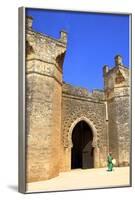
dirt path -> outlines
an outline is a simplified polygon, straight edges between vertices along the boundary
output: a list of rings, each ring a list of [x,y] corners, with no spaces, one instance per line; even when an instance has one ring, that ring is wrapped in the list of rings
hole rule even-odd
[[[90,169],[85,170],[79,169],[73,170],[69,172],[65,172],[61,173],[60,174],[58,177],[45,181],[39,182],[35,182],[27,184],[27,191],[50,191],[63,190],[91,188],[108,187],[121,186],[125,186],[129,185],[130,181],[129,182],[130,178],[129,167],[121,167],[119,168],[115,168],[114,171],[110,172],[108,172],[106,168]]]

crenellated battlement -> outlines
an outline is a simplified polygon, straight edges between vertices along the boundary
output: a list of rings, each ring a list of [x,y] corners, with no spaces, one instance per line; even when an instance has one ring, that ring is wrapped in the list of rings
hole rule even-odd
[[[43,38],[47,38],[55,42],[59,45],[63,45],[66,46],[67,42],[67,32],[65,30],[61,30],[60,33],[60,38],[58,39],[52,37],[42,33],[38,32],[34,30],[33,29],[33,18],[31,16],[27,16],[26,19],[26,29],[27,33],[32,34],[32,33],[39,37],[41,37],[43,40]]]
[[[129,68],[128,68],[123,65],[122,56],[118,55],[117,54],[114,58],[114,63],[115,63],[114,67],[110,68],[108,67],[110,66],[105,65],[103,68],[104,86],[105,95],[108,100],[117,96],[121,96],[126,95],[125,91],[126,92],[127,91],[127,95],[129,95],[129,88],[130,84],[129,75]]]
[[[85,88],[73,86],[73,85],[65,83],[63,83],[62,88],[62,93],[65,94],[78,97],[82,97],[90,99],[97,101],[101,100],[102,102],[104,99],[104,92],[105,91],[96,89],[91,92]]]
[[[88,125],[91,130],[93,140],[90,146],[94,153],[90,154],[91,160],[86,160],[92,162],[92,167],[106,167],[106,160],[108,152],[111,151],[117,162],[117,166],[124,165],[125,162],[129,165],[130,134],[129,119],[129,112],[130,104],[129,100],[130,94],[129,73],[129,69],[123,65],[122,57],[119,55],[115,56],[114,61],[114,67],[110,68],[107,64],[103,68],[104,87],[103,90],[94,89],[92,92],[85,88],[74,86],[63,81],[63,67],[64,59],[67,48],[67,33],[61,30],[59,39],[56,39],[47,35],[37,32],[33,28],[33,17],[27,17],[26,22],[26,91],[27,133],[28,136],[27,141],[28,152],[27,153],[27,162],[29,163],[29,167],[27,170],[27,182],[40,181],[49,179],[59,175],[60,172],[71,170],[73,142],[72,141],[72,134],[78,123],[82,122],[82,126],[84,122]],[[80,129],[85,133],[86,129]],[[76,131],[80,131],[77,127]]]
[[[26,61],[28,62],[37,61],[41,63],[40,65],[43,65],[43,61],[45,66],[46,63],[46,67],[49,63],[52,67],[52,65],[56,67],[61,71],[62,71],[64,59],[66,53],[67,39],[67,33],[63,31],[60,32],[60,37],[59,39],[55,39],[47,35],[37,32],[32,29],[32,25],[33,19],[34,18],[28,17],[26,19],[27,24],[26,27]],[[34,65],[30,64],[32,65],[28,65],[27,71],[29,70],[29,66],[33,66],[33,70],[35,69]],[[40,74],[39,68],[36,70],[38,70]]]

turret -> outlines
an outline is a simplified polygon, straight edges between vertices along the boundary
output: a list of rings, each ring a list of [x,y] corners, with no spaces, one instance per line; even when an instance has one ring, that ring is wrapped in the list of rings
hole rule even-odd
[[[48,179],[56,176],[59,174],[61,163],[60,155],[61,149],[61,111],[62,89],[62,70],[66,49],[67,35],[65,32],[61,32],[61,37],[57,40],[51,37],[35,31],[32,31],[32,23],[33,19],[31,17],[27,17],[26,23],[27,21],[26,28],[30,31],[26,31],[26,45],[27,49],[26,54],[26,79],[27,113],[27,135],[29,136],[27,139],[27,161],[28,165],[27,172],[27,182],[40,181]]]
[[[33,18],[31,16],[27,16],[26,19],[26,29],[28,30],[32,30]]]
[[[121,55],[117,55],[114,57],[115,61],[115,65],[116,67],[121,66],[123,66],[122,57]]]
[[[109,72],[109,66],[108,65],[104,65],[103,70],[103,76],[105,77],[108,72]]]
[[[130,97],[129,76],[129,69],[123,65],[122,57],[121,55],[117,55],[114,57],[114,61],[115,65],[109,71],[107,66],[104,66],[103,71],[104,81],[105,95],[107,104],[108,116],[108,124],[109,146],[109,151],[111,151],[113,155],[117,162],[117,166],[122,166],[129,165],[130,161],[130,129],[129,125],[130,113]]]
[[[60,41],[63,41],[61,42],[67,43],[67,32],[63,30],[61,30],[60,33]]]

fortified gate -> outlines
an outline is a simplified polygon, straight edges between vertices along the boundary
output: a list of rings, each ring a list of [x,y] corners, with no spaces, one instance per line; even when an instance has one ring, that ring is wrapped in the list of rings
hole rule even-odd
[[[116,166],[128,166],[130,163],[130,95],[129,70],[123,63],[120,55],[115,56],[114,65],[113,67],[104,66],[103,70],[104,86],[103,90],[95,90],[91,92],[84,88],[73,86],[62,81],[64,56],[65,56],[67,43],[67,32],[61,31],[59,40],[57,40],[49,36],[36,32],[32,28],[32,17],[27,17],[26,36],[26,108],[27,116],[26,120],[27,132],[27,182],[39,181],[49,179],[59,175],[60,172],[80,168],[84,169],[93,168],[106,167],[106,161],[109,150],[111,151],[113,156],[116,160]]]

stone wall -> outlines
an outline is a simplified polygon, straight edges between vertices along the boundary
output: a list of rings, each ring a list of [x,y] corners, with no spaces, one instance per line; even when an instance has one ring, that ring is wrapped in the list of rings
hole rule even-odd
[[[106,158],[108,150],[107,147],[107,139],[106,118],[106,107],[104,101],[104,95],[103,91],[96,91],[92,93],[91,93],[85,89],[81,88],[74,87],[68,84],[63,84],[62,101],[62,130],[64,149],[65,152],[70,152],[72,146],[72,142],[69,135],[70,133],[70,128],[74,121],[82,117],[83,118],[89,120],[92,125],[95,129],[96,139],[97,140],[95,145],[99,148],[99,158],[95,158],[100,160],[96,167],[101,167],[106,166]],[[67,165],[62,167],[67,169],[64,170],[70,169],[70,164],[66,163],[66,164]],[[69,154],[70,160],[71,158]],[[69,162],[69,160],[66,161]]]
[[[59,171],[67,171],[71,169],[72,131],[76,124],[81,120],[86,122],[91,128],[93,135],[93,140],[92,145],[94,149],[94,167],[106,167],[106,160],[109,150],[112,151],[113,156],[116,160],[118,166],[122,166],[129,165],[130,161],[130,131],[130,95],[129,70],[122,65],[120,56],[116,56],[115,59],[116,66],[110,69],[106,65],[103,70],[104,78],[104,90],[95,90],[91,92],[84,88],[79,87],[75,87],[69,84],[63,83],[62,76],[64,57],[66,52],[67,36],[66,32],[62,31],[59,39],[55,39],[32,30],[32,18],[28,18],[26,34],[26,115],[26,130],[27,138],[26,155],[27,167],[26,174],[27,182],[42,181],[59,175]]]
[[[27,75],[27,87],[31,86],[30,87],[31,89],[27,94],[28,97],[27,102],[27,182],[31,182],[41,180],[43,180],[48,178],[52,175],[49,173],[51,165],[50,167],[52,150],[51,139],[52,141],[53,113],[53,103],[52,105],[53,97],[53,87],[51,78],[46,77],[44,76],[38,75],[32,74],[34,75]],[[48,99],[48,92],[49,90],[51,95],[50,95]],[[48,87],[46,82],[50,83]],[[51,83],[52,87],[49,87]],[[45,91],[44,93],[40,92]],[[40,91],[39,88],[42,90]]]
[[[105,67],[104,69],[105,91],[105,97],[107,102],[108,112],[108,120],[109,142],[109,149],[112,153],[113,157],[116,159],[117,165],[118,166],[122,166],[129,165],[130,163],[130,148],[131,140],[130,142],[131,137],[130,114],[131,116],[130,101],[130,82],[129,69],[126,67],[121,63],[120,64],[116,62],[116,66],[111,69]],[[117,57],[115,58],[119,57],[121,56],[115,56]]]
[[[109,127],[109,142],[110,150],[113,154],[113,156],[117,161],[117,165],[120,166],[129,165],[130,161],[130,140],[131,136],[130,121],[130,105],[129,96],[124,96],[122,97],[117,97],[113,99],[108,101]]]
[[[61,36],[59,40],[57,40],[35,32],[28,27],[27,26],[26,37],[26,98],[26,111],[27,115],[26,117],[27,139],[27,173],[26,171],[27,182],[31,182],[45,180],[56,176],[59,174],[60,166],[60,152],[61,130],[61,109],[62,87],[62,68],[64,57],[66,50],[66,33],[61,33]]]
[[[119,159],[118,157],[119,162],[119,166],[126,166],[130,164],[130,157],[131,137],[130,114],[131,114],[129,96],[124,96],[126,97],[119,97],[117,100],[117,104],[118,110],[117,114],[118,132],[118,144],[119,150],[118,148],[118,153]]]

